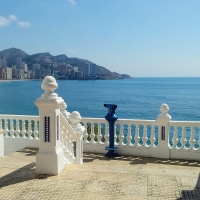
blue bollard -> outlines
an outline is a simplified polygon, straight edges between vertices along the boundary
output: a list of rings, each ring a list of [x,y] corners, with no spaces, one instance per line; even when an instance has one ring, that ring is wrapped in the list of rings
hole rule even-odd
[[[105,150],[109,150],[108,151],[105,156],[108,157],[114,157],[119,156],[116,153],[116,149],[117,149],[114,145],[114,125],[115,121],[119,118],[115,115],[115,110],[117,107],[117,105],[113,104],[103,104],[105,105],[103,106],[108,108],[108,113],[105,117],[105,118],[109,123],[109,147],[106,147]]]

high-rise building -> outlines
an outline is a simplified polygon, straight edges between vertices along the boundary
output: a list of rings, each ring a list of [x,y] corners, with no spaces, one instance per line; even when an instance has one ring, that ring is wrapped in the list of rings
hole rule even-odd
[[[12,68],[8,67],[5,68],[6,74],[6,78],[7,80],[11,80],[12,78]]]
[[[92,63],[94,64],[89,65],[91,66],[91,75],[92,77],[96,77],[96,64]]]
[[[16,68],[19,69],[23,69],[23,63],[21,58],[17,57]]]
[[[34,78],[34,74],[33,70],[29,70],[28,72],[27,70],[27,79],[33,79]]]
[[[64,65],[59,65],[58,68],[59,73],[61,77],[65,78],[67,73],[67,65],[63,64]]]
[[[6,78],[6,73],[4,68],[2,66],[0,69],[0,78],[1,80],[5,80]]]
[[[28,70],[27,64],[24,62],[22,64],[24,71],[25,72],[29,71]]]
[[[41,79],[41,70],[37,68],[34,70],[34,75],[35,79]]]
[[[17,70],[16,65],[12,65],[12,78],[17,78]]]
[[[75,77],[75,70],[73,68],[70,73],[71,80],[72,79]]]
[[[86,77],[90,76],[90,64],[85,64],[85,71],[84,76]]]
[[[17,69],[16,72],[16,78],[19,79],[24,79],[24,70],[22,69]]]
[[[77,74],[77,79],[79,79],[83,78],[83,72],[82,71],[78,71]]]

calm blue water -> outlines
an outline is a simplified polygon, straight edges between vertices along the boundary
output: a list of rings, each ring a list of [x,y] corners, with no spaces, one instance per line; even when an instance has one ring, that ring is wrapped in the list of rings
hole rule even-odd
[[[102,118],[107,114],[107,109],[102,105],[105,103],[113,103],[117,104],[116,115],[121,118],[156,119],[157,115],[160,113],[159,108],[162,103],[167,103],[170,108],[169,114],[172,116],[172,120],[200,120],[200,78],[135,78],[133,79],[116,80],[76,81],[57,81],[59,86],[56,93],[64,99],[68,106],[67,110],[71,112],[75,110],[79,111],[82,117],[97,117]],[[38,111],[34,103],[36,98],[40,97],[43,92],[40,86],[43,81],[13,81],[9,82],[0,82],[0,113],[3,114],[38,115]]]

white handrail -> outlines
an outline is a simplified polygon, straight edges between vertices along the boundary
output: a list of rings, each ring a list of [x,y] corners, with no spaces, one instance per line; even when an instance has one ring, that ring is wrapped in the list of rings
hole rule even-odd
[[[61,112],[60,115],[61,117],[60,118],[61,122],[66,128],[70,133],[71,135],[72,133],[72,137],[74,138],[75,141],[77,139],[77,135],[75,131],[73,129],[69,123],[65,118]]]

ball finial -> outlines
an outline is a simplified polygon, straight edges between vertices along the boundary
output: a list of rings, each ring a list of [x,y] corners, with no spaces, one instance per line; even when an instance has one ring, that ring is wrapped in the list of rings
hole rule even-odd
[[[45,95],[44,93],[43,97],[52,96],[54,94],[54,90],[56,90],[58,86],[58,85],[54,77],[50,76],[46,76],[43,80],[42,85],[41,83],[41,87],[44,91],[45,89]]]
[[[74,111],[70,114],[69,118],[70,124],[73,126],[79,126],[80,124],[79,123],[81,120],[81,116],[79,112],[78,111]]]
[[[166,113],[169,111],[169,106],[168,105],[164,103],[164,104],[161,105],[160,109],[161,113],[165,114]]]

